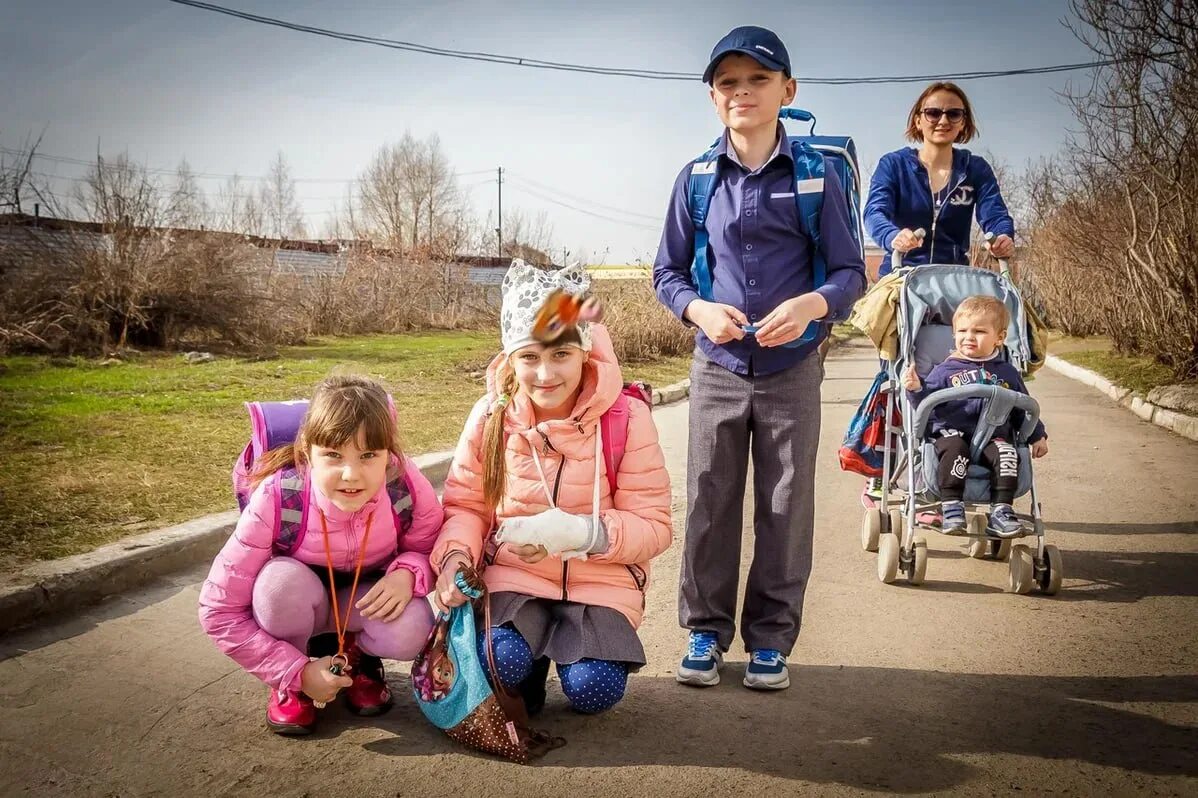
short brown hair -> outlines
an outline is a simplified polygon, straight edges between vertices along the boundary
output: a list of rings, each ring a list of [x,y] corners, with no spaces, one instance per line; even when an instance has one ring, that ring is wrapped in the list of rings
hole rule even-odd
[[[1005,305],[997,298],[990,296],[970,296],[960,303],[953,315],[954,327],[960,317],[968,317],[972,318],[979,317],[994,323],[998,332],[1006,332],[1010,323],[1010,315]]]
[[[908,124],[905,133],[907,140],[914,142],[923,142],[923,136],[918,127],[918,119],[924,103],[928,96],[938,91],[946,91],[957,95],[962,102],[965,112],[962,129],[956,138],[954,143],[967,143],[980,134],[970,102],[964,91],[956,84],[952,82],[941,81],[930,84],[919,96],[908,115]]]

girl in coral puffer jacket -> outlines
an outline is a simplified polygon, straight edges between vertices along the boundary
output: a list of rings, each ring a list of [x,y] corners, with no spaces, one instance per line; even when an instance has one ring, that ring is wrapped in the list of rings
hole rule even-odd
[[[383,386],[365,377],[345,376],[328,378],[317,387],[294,444],[265,453],[256,469],[257,484],[234,532],[217,557],[200,592],[200,624],[222,652],[272,688],[267,709],[267,725],[280,734],[307,734],[316,722],[316,710],[343,690],[348,709],[358,715],[378,715],[392,704],[380,658],[411,660],[419,652],[432,626],[432,608],[423,598],[433,586],[428,556],[444,516],[430,483],[398,447],[395,416]],[[309,657],[311,637],[328,632],[337,633],[337,656]],[[281,546],[281,519],[299,531],[291,545]]]
[[[452,577],[462,565],[481,566],[491,600],[493,642],[499,681],[522,692],[531,715],[543,707],[549,662],[556,662],[562,689],[573,708],[584,713],[603,712],[623,697],[628,674],[645,664],[645,654],[635,630],[642,620],[650,561],[668,548],[672,538],[670,481],[648,404],[622,396],[622,378],[605,327],[583,321],[548,346],[532,337],[534,315],[554,289],[581,296],[590,284],[581,267],[546,272],[515,260],[504,280],[501,327],[503,349],[488,370],[488,393],[473,408],[456,450],[442,496],[447,517],[430,559],[440,574],[435,595],[445,607],[465,602]],[[626,438],[616,474],[608,474],[600,420],[617,402],[628,405]]]

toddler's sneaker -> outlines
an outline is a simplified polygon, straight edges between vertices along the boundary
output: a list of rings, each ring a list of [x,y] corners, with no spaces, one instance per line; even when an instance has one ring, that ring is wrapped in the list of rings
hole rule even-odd
[[[382,659],[361,651],[355,642],[350,642],[346,654],[350,667],[349,674],[352,679],[352,685],[344,690],[345,705],[352,714],[368,717],[380,715],[391,709],[393,702],[392,694],[386,683]]]
[[[316,722],[316,710],[311,698],[299,691],[281,690],[271,689],[267,712],[267,724],[275,733],[283,735],[305,735],[311,732]]]
[[[779,690],[788,688],[790,684],[789,673],[785,657],[778,650],[768,649],[755,649],[747,666],[743,684],[748,688],[760,690]]]
[[[701,687],[714,686],[720,682],[719,668],[723,665],[723,655],[718,646],[718,637],[715,632],[696,630],[691,630],[687,655],[682,660],[676,672],[676,680],[680,683]]]
[[[941,506],[941,531],[945,533],[953,533],[962,532],[967,528],[967,524],[964,504],[960,501],[944,501]]]
[[[1011,538],[1018,537],[1024,530],[1022,522],[1016,515],[1011,505],[1007,504],[995,504],[992,509],[989,519],[988,530],[1000,538]]]

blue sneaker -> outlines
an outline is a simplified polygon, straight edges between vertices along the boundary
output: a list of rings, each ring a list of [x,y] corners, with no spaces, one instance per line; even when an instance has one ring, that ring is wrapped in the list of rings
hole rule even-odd
[[[779,690],[788,688],[790,683],[789,674],[786,660],[780,651],[771,649],[757,649],[753,651],[747,667],[743,683],[747,688],[762,690]]]
[[[967,522],[964,504],[960,501],[943,501],[941,508],[942,513],[941,524],[941,532],[948,534],[964,532],[967,527]]]
[[[701,687],[716,686],[720,680],[719,669],[723,663],[723,655],[718,646],[718,636],[714,631],[691,630],[687,655],[682,660],[676,672],[676,680],[680,683]]]
[[[1024,532],[1023,522],[1018,518],[1010,504],[994,504],[990,516],[987,530],[1000,538],[1006,539],[1021,536]]]

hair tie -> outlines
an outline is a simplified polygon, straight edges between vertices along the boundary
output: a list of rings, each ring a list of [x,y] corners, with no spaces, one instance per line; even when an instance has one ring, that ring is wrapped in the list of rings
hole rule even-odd
[[[499,394],[493,403],[492,408],[497,410],[505,407],[510,402],[510,395],[506,394]]]

